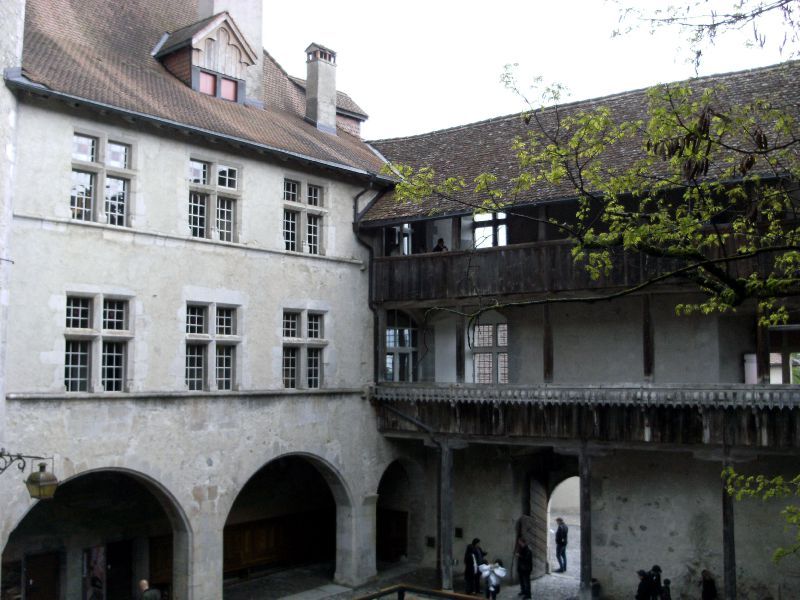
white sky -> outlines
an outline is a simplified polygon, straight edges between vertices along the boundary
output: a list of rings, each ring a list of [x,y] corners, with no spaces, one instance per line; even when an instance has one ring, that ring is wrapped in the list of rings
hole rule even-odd
[[[567,101],[591,98],[695,76],[684,39],[674,30],[661,30],[651,35],[646,26],[634,33],[612,39],[612,31],[619,26],[617,5],[601,0],[404,0],[395,3],[377,0],[299,1],[265,0],[263,45],[291,75],[305,77],[305,48],[313,41],[337,51],[337,88],[349,94],[370,116],[361,131],[365,140],[405,136],[459,125],[524,110],[523,102],[499,82],[505,65],[518,62],[519,81],[530,83],[535,76],[565,85],[571,93]],[[745,48],[745,39],[753,38],[751,31],[735,39],[729,35],[706,50],[699,74],[704,75],[768,65],[785,60],[772,45],[770,50]],[[764,24],[761,30],[773,41],[779,39],[778,27]],[[649,6],[658,6],[658,0],[650,0]]]

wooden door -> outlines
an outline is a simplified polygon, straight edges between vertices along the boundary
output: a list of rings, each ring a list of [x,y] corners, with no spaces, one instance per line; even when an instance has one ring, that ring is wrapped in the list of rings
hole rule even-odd
[[[132,600],[134,587],[132,567],[132,544],[130,540],[106,544],[106,600]]]
[[[25,557],[25,600],[60,600],[60,556],[58,552],[29,556]]]

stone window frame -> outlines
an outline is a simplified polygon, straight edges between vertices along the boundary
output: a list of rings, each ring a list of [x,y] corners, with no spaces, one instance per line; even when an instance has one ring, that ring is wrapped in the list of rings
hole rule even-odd
[[[132,309],[133,297],[128,295],[74,292],[66,292],[65,297],[65,327],[64,382],[66,392],[101,393],[116,393],[129,391],[132,378],[131,358],[132,354],[131,346],[134,338]],[[83,348],[82,353],[86,355],[85,375],[81,377],[70,377],[70,357],[76,354],[73,350],[76,346]],[[87,316],[78,320],[70,315],[70,306],[74,306],[73,301],[85,301]],[[115,309],[112,315],[105,305],[112,303],[121,303],[124,313],[121,318]],[[110,369],[121,369],[119,376],[106,375]],[[122,363],[116,365],[108,363],[111,357]]]
[[[239,390],[240,356],[238,349],[242,342],[241,329],[242,309],[241,305],[219,302],[187,301],[184,306],[183,327],[185,337],[184,370],[184,385],[189,392],[230,392]],[[198,309],[203,311],[203,324],[199,327],[197,317]],[[190,359],[201,359],[201,364],[190,364]],[[190,369],[193,373],[199,369],[199,377],[190,377]],[[227,364],[220,367],[220,359],[224,360]],[[199,388],[195,382],[199,379]]]
[[[283,180],[282,190],[283,214],[281,230],[283,243],[283,249],[287,252],[300,253],[312,256],[325,256],[326,236],[326,225],[329,215],[326,203],[328,192],[327,186],[315,180],[304,180],[295,176],[285,176]],[[290,183],[294,189],[289,188]]]
[[[137,164],[136,142],[125,135],[110,135],[106,132],[74,127],[72,137],[70,195],[69,211],[71,221],[97,223],[116,228],[130,228],[134,226],[134,214],[136,186]],[[84,210],[74,204],[77,183],[74,175],[79,173],[88,175],[92,183],[90,191],[83,197],[88,199],[91,205],[88,209],[88,217],[76,216]],[[107,195],[108,180],[122,181],[125,187],[124,196],[124,212],[120,221],[118,212],[108,210],[112,200]],[[86,158],[75,155],[75,142],[78,137],[94,140],[94,154]],[[121,166],[112,163],[110,148],[111,144],[127,147],[127,165]]]
[[[222,243],[240,243],[243,190],[243,166],[235,161],[220,160],[193,153],[189,157],[187,166],[188,200],[186,206],[186,220],[190,239],[206,239]],[[205,165],[207,169],[205,182],[193,179],[193,163]],[[220,184],[222,170],[228,172],[235,170],[235,188]],[[202,209],[202,225],[192,220],[200,218],[199,209]],[[222,223],[227,223],[228,227],[223,227]],[[224,178],[229,181],[229,177]]]
[[[325,356],[329,341],[325,334],[327,311],[304,308],[284,308],[281,314],[280,335],[282,341],[281,384],[286,389],[322,389],[325,385]],[[309,327],[310,317],[314,317],[315,326]],[[316,367],[310,364],[316,362]],[[292,331],[296,334],[291,336]]]

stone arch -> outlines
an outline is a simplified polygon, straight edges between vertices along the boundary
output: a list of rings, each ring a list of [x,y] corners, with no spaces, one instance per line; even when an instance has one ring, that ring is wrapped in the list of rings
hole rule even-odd
[[[398,457],[385,466],[381,474],[377,489],[376,532],[376,562],[379,566],[394,562],[403,556],[413,561],[421,560],[424,552],[424,512],[425,508],[424,481],[424,471],[418,463],[405,457]]]
[[[321,549],[310,545],[325,546],[328,533],[333,547],[334,570],[333,581],[351,583],[359,579],[357,572],[358,553],[362,551],[358,543],[359,506],[354,500],[350,487],[337,467],[325,458],[311,452],[297,451],[283,453],[272,457],[252,471],[239,487],[235,497],[226,498],[227,505],[220,511],[225,517],[223,570],[227,573],[240,573],[246,570],[266,568],[279,557],[290,562],[299,550],[310,553],[306,557]],[[241,544],[245,536],[256,537],[267,540],[260,553],[247,555]],[[280,471],[293,468],[291,481]],[[304,550],[293,546],[295,538],[304,545]],[[312,493],[301,495],[297,492],[303,487]],[[330,504],[325,497],[326,492],[330,494]]]
[[[193,530],[184,509],[170,489],[146,473],[129,468],[110,466],[91,468],[72,475],[61,481],[53,499],[29,504],[16,521],[3,549],[4,562],[9,551],[15,556],[41,555],[43,551],[60,554],[58,584],[67,597],[79,597],[83,584],[82,562],[87,545],[97,548],[102,547],[104,557],[108,545],[128,545],[131,559],[122,571],[128,577],[119,582],[132,591],[138,579],[149,578],[153,569],[166,564],[168,581],[160,583],[168,587],[172,597],[190,598]],[[125,496],[135,505],[135,499],[144,498],[144,511],[139,504],[127,514],[134,519],[140,517],[145,525],[138,529],[135,522],[107,514],[103,523],[103,501],[112,506],[107,512],[124,511],[113,498],[103,497],[105,491]],[[169,529],[168,533],[154,537],[153,526],[158,530],[159,509]],[[85,518],[95,509],[97,528]],[[61,513],[73,518],[75,523],[52,517]],[[154,566],[153,549],[164,560]],[[124,526],[114,525],[118,521],[124,521]],[[88,497],[90,502],[79,505]]]
[[[580,479],[578,474],[564,474],[554,481],[548,496],[548,522],[552,528],[556,529],[555,518],[563,518],[568,529],[567,560],[567,570],[573,575],[579,575],[581,558],[580,551]],[[555,536],[551,534],[548,538],[548,557],[551,565],[557,566]]]

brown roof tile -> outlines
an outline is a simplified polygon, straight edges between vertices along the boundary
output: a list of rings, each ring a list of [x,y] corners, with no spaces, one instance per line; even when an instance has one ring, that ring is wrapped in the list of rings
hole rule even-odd
[[[393,162],[418,168],[426,166],[431,167],[439,174],[463,177],[469,184],[479,173],[490,172],[496,174],[501,186],[508,189],[508,181],[518,173],[517,161],[510,147],[517,136],[525,136],[531,126],[525,125],[519,113],[420,135],[369,142],[384,156]],[[800,60],[775,66],[702,78],[690,82],[707,88],[721,83],[729,89],[722,97],[725,102],[742,103],[761,97],[800,116],[796,87],[800,77]],[[399,204],[389,192],[368,209],[362,220],[365,224],[420,218],[427,216],[468,213],[481,200],[469,192],[464,192],[451,199],[428,199],[418,204]],[[617,120],[632,120],[646,117],[647,103],[646,90],[636,90],[606,97],[562,105],[558,108],[564,116],[606,105]],[[574,197],[574,189],[566,182],[560,185],[540,185],[514,201],[519,204],[551,201]],[[620,167],[628,165],[640,154],[638,146],[632,143],[614,148],[606,158],[606,165]],[[546,127],[553,127],[553,108],[547,108],[537,113]]]
[[[63,94],[162,119],[228,137],[232,137],[354,169],[377,173],[383,164],[370,148],[357,137],[341,131],[335,136],[322,133],[301,118],[306,106],[302,98],[302,111],[298,113],[296,98],[289,95],[282,106],[267,102],[267,109],[242,105],[203,95],[192,90],[168,72],[150,53],[166,31],[175,31],[195,21],[197,10],[195,0],[176,0],[166,3],[147,0],[112,2],[105,0],[30,0],[27,4],[22,73],[31,81]],[[296,86],[288,80],[282,83],[274,65],[265,59],[264,73],[265,87],[277,93]],[[276,94],[266,93],[266,99],[274,98]]]

